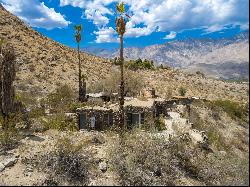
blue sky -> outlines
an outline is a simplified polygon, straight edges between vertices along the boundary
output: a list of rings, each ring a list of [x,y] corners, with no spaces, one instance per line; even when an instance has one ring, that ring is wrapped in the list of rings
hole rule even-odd
[[[128,21],[127,26],[127,31],[125,37],[125,47],[130,47],[134,46],[139,47],[156,44],[160,44],[177,39],[194,38],[213,38],[230,37],[241,32],[249,29],[249,0],[154,0],[122,0],[127,4],[126,8],[131,17]],[[82,47],[93,46],[104,48],[109,48],[118,47],[119,45],[115,29],[115,4],[120,0],[0,0],[4,7],[38,31],[55,40],[71,47],[75,47],[73,26],[80,23],[84,26],[83,39],[81,45]]]

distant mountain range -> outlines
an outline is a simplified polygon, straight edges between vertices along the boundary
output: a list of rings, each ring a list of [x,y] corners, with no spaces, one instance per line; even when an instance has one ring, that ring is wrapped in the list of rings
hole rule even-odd
[[[127,59],[139,59],[137,58],[153,60],[157,66],[158,65],[163,64],[175,68],[179,68],[189,72],[201,71],[210,77],[226,79],[249,79],[249,31],[246,32],[243,32],[231,38],[213,39],[192,39],[178,40],[159,45],[154,45],[141,48],[134,47],[126,48],[124,54]],[[107,58],[113,58],[120,55],[118,49],[103,49],[92,47],[88,48],[84,48],[83,50],[95,55]]]

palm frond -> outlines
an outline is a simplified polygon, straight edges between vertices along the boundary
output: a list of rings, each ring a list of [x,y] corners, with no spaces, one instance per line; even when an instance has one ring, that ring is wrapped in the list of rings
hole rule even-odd
[[[125,11],[125,5],[122,1],[121,3],[118,3],[116,7],[117,11],[117,12],[122,13],[126,12]]]

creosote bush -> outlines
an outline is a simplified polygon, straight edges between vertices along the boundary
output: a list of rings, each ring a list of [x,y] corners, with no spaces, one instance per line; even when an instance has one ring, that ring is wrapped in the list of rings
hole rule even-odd
[[[18,144],[19,141],[22,137],[15,128],[7,128],[9,129],[5,129],[0,132],[0,149],[7,150],[15,148]]]
[[[55,129],[61,131],[65,131],[67,130],[72,131],[76,131],[77,129],[77,128],[75,120],[66,116],[62,113],[58,113],[58,114],[52,116],[48,116],[48,117],[42,119],[42,122],[46,130],[47,129]]]
[[[71,88],[67,85],[62,85],[58,87],[55,92],[49,94],[45,100],[44,100],[42,104],[45,105],[49,106],[52,110],[56,112],[60,112],[68,110],[68,107],[74,100],[75,99],[74,94]]]
[[[78,143],[74,142],[70,139],[65,137],[57,140],[54,149],[40,157],[37,165],[38,169],[43,171],[49,175],[49,181],[55,184],[62,185],[66,182],[72,185],[87,185],[89,181],[89,171],[93,164],[92,153],[86,150],[86,146],[88,142],[82,142]]]
[[[184,87],[180,87],[178,91],[180,95],[181,96],[185,96],[187,91]]]
[[[110,155],[111,161],[112,166],[114,171],[117,172],[120,178],[121,185],[131,186],[160,185],[174,185],[174,180],[178,178],[181,173],[178,167],[178,162],[172,155],[168,153],[165,142],[160,139],[155,139],[146,134],[140,135],[135,132],[134,133],[130,132],[133,134],[128,133],[123,136],[123,140],[117,143],[112,147]]]

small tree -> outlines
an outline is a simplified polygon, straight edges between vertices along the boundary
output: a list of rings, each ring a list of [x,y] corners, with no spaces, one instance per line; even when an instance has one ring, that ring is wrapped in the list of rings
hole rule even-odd
[[[82,25],[76,25],[75,28],[75,33],[76,31],[75,38],[77,43],[78,53],[78,58],[79,62],[78,60],[79,76],[78,74],[79,82],[79,101],[81,102],[85,102],[86,100],[86,85],[85,80],[83,75],[82,77],[81,65],[80,48],[81,37],[81,33],[83,28],[82,29]]]

